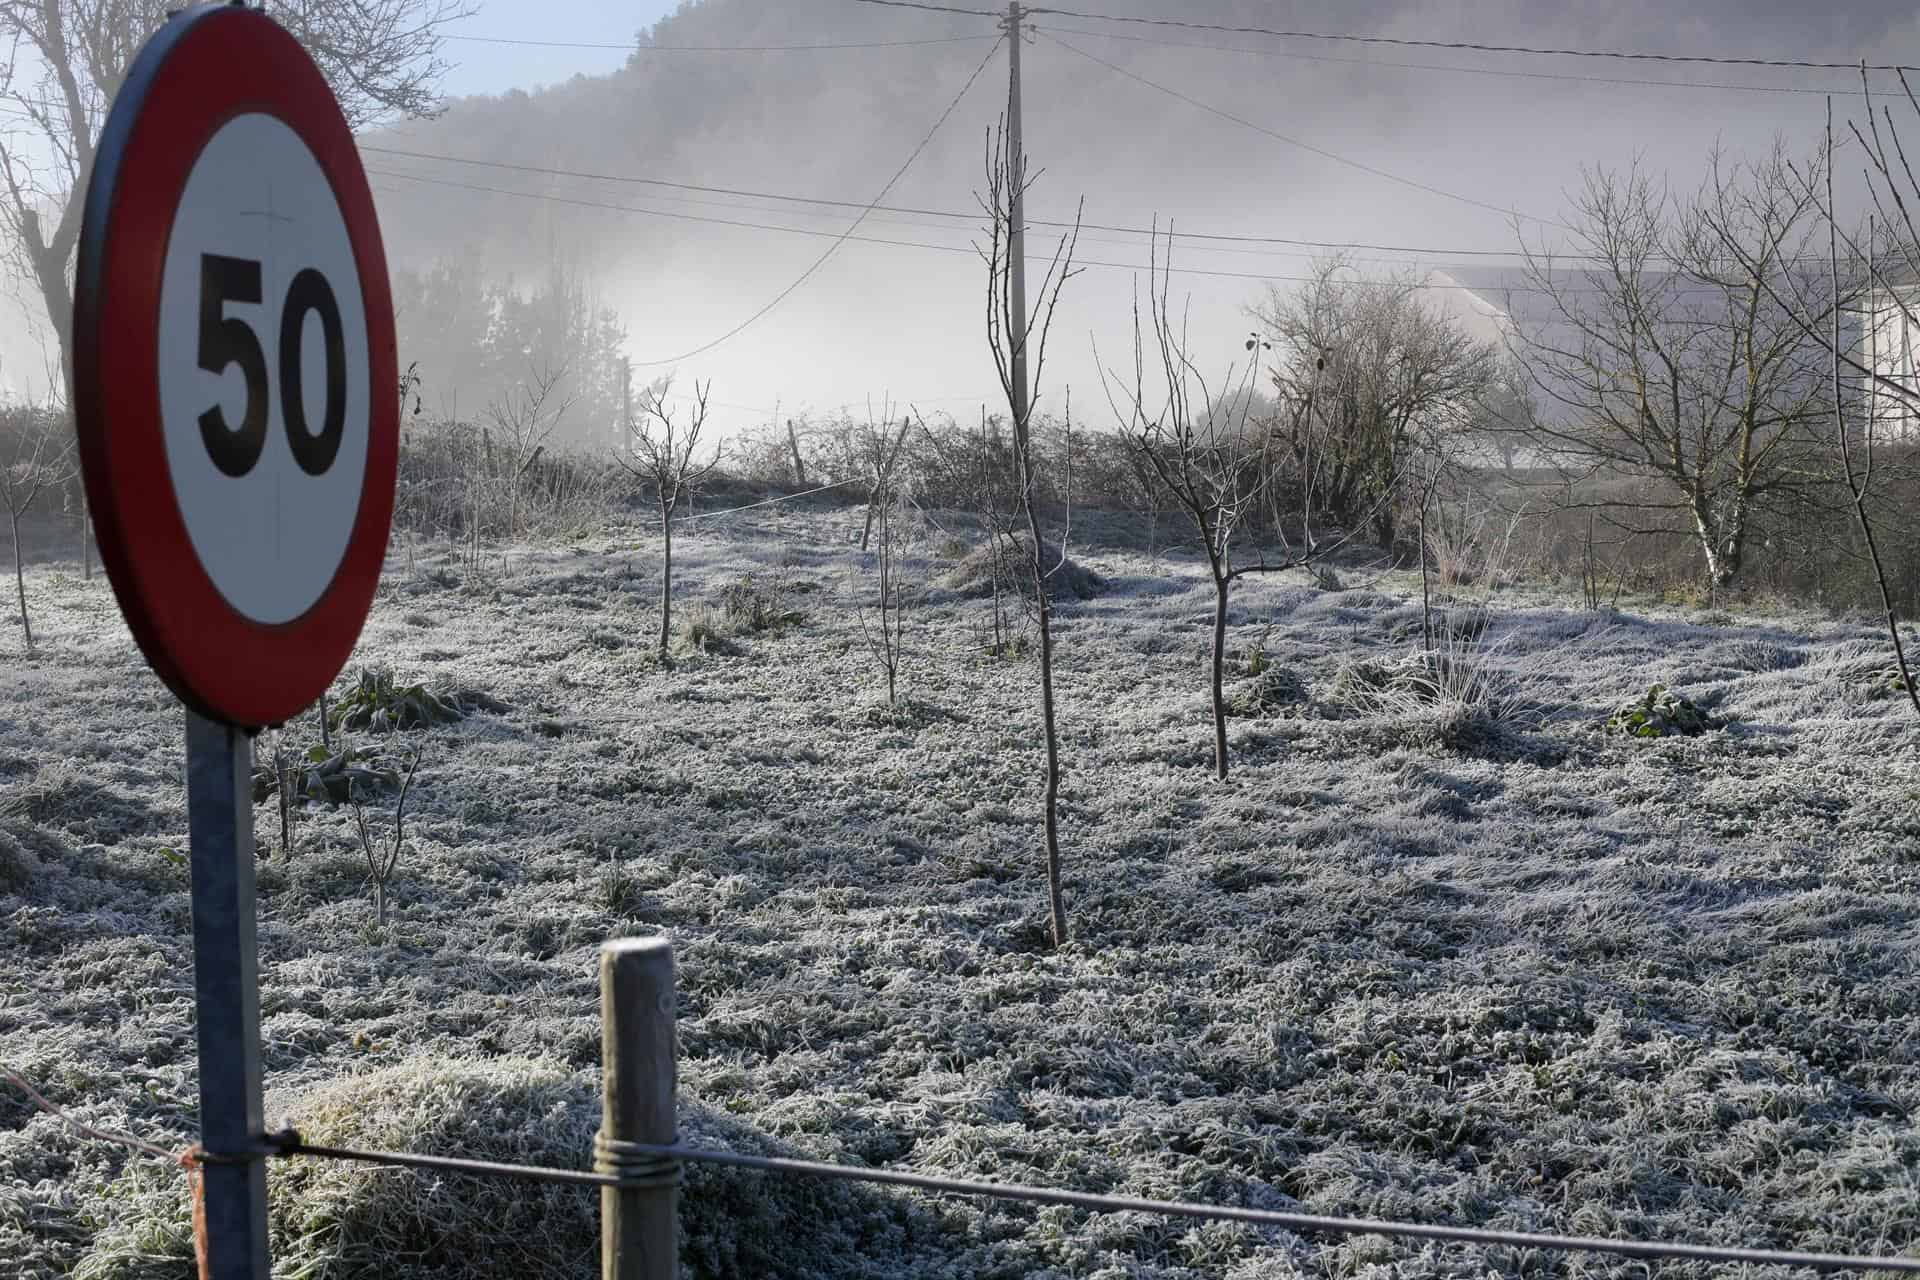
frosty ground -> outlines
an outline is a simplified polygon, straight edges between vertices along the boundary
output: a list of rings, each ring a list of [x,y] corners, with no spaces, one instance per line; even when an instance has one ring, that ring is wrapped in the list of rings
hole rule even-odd
[[[799,621],[654,662],[659,541],[644,528],[488,555],[398,543],[356,659],[474,704],[460,723],[357,743],[395,759],[422,751],[389,925],[377,927],[349,810],[319,802],[300,811],[289,855],[271,802],[260,807],[261,965],[270,1122],[291,1121],[312,1141],[585,1165],[598,1114],[597,944],[610,936],[664,933],[678,949],[684,1135],[699,1143],[1120,1194],[1586,1234],[1871,1252],[1919,1248],[1920,717],[1861,682],[1883,659],[1870,627],[1808,616],[1710,617],[1638,606],[1592,615],[1545,588],[1461,593],[1491,610],[1484,637],[1446,641],[1501,691],[1497,714],[1342,700],[1341,668],[1419,645],[1418,579],[1350,570],[1340,591],[1292,574],[1243,584],[1233,610],[1234,778],[1213,781],[1203,678],[1212,589],[1191,556],[1150,556],[1118,525],[1074,549],[1109,589],[1059,611],[1069,946],[1049,948],[1040,865],[1037,700],[1031,659],[983,653],[990,603],[942,588],[956,529],[925,531],[919,565],[936,589],[910,616],[902,707],[886,710],[856,609],[869,593],[854,510],[779,508],[691,524],[675,541],[681,609],[743,590],[774,594]],[[176,1148],[190,1140],[195,1104],[180,711],[131,646],[107,588],[57,564],[28,575],[39,656],[22,658],[11,617],[0,636],[0,1058],[78,1118]],[[685,1258],[693,1276],[1212,1277],[1647,1273],[1647,1265],[1594,1256],[1423,1246],[920,1196],[693,1169],[684,1198]],[[273,1170],[276,1273],[287,1277],[597,1275],[597,1193],[294,1163]],[[75,1134],[0,1091],[0,1253],[20,1276],[186,1276],[191,1247],[184,1179],[176,1169]],[[1602,733],[1600,720],[1660,680],[1728,723],[1699,737],[1637,741]],[[1261,705],[1246,674],[1255,650],[1301,680]],[[312,716],[286,732],[293,753],[319,741]],[[392,787],[368,804],[379,832],[391,822]]]

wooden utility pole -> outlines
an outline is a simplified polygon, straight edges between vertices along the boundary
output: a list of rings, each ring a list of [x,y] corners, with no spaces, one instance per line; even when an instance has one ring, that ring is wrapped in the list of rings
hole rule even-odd
[[[1014,426],[1024,440],[1029,416],[1029,393],[1027,352],[1028,320],[1026,302],[1024,238],[1024,156],[1022,136],[1021,75],[1021,6],[1017,0],[1009,0],[1007,26],[1009,47],[1010,81],[1008,105],[1008,144],[1006,157],[1009,205],[1008,244],[1012,322],[1016,328],[1010,332]]]

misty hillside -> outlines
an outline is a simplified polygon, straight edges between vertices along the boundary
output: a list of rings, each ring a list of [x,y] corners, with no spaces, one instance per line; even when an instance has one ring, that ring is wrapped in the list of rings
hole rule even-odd
[[[373,139],[375,145],[577,171],[739,186],[868,199],[986,50],[998,25],[990,19],[831,0],[700,0],[636,36],[639,47],[621,72],[526,92],[456,100],[439,119],[396,127]],[[1160,211],[1212,210],[1263,184],[1320,180],[1293,156],[1206,128],[1178,104],[1141,87],[1117,95],[1110,70],[1059,49],[1056,40],[1187,89],[1204,88],[1210,104],[1297,129],[1303,142],[1334,146],[1357,121],[1379,142],[1415,124],[1441,89],[1449,102],[1471,101],[1486,82],[1412,77],[1365,47],[1288,44],[1249,33],[1165,33],[1042,15],[1031,44],[1025,97],[1030,147],[1064,190],[1139,190]],[[1641,48],[1796,45],[1851,47],[1888,37],[1900,17],[1863,6],[1821,16],[1824,32],[1809,34],[1807,15],[1788,6],[1712,5],[1680,20],[1663,5],[1618,5],[1550,21],[1508,5],[1477,5],[1448,23],[1401,3],[1271,5],[1254,0],[1200,0],[1175,7],[1183,20],[1232,27],[1577,39]],[[450,219],[448,188],[391,178],[382,208],[398,261],[418,261],[453,240],[478,247],[507,267],[542,263],[551,244],[549,212],[537,201],[466,191]],[[578,186],[403,157],[375,161],[379,170],[548,194]],[[973,126],[944,133],[910,176],[977,179],[982,132]],[[666,253],[682,237],[664,221],[649,221],[615,252],[622,260]],[[671,190],[607,183],[602,200],[624,187],[624,202],[698,212]],[[1240,50],[1315,51],[1328,59],[1221,59],[1217,45],[1228,40]],[[742,47],[892,44],[907,44],[748,53]],[[950,180],[941,209],[972,210]],[[1261,181],[1221,181],[1233,169]],[[981,97],[1005,93],[997,81]]]

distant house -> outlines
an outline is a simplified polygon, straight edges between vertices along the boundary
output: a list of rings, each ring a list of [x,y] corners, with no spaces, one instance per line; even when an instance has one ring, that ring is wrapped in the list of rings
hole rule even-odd
[[[1872,409],[1878,434],[1893,439],[1920,439],[1920,279],[1908,268],[1880,275],[1859,310],[1865,319],[1857,323],[1860,362],[1875,374],[1864,394]]]

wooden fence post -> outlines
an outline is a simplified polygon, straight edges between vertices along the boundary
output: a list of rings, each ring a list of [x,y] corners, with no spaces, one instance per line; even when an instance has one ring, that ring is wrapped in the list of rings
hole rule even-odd
[[[677,1206],[680,1162],[632,1152],[626,1144],[672,1145],[677,1139],[676,1090],[675,976],[671,944],[663,938],[609,940],[601,949],[603,1040],[603,1122],[595,1141],[595,1170],[636,1179],[640,1185],[602,1190],[602,1280],[678,1280]]]

